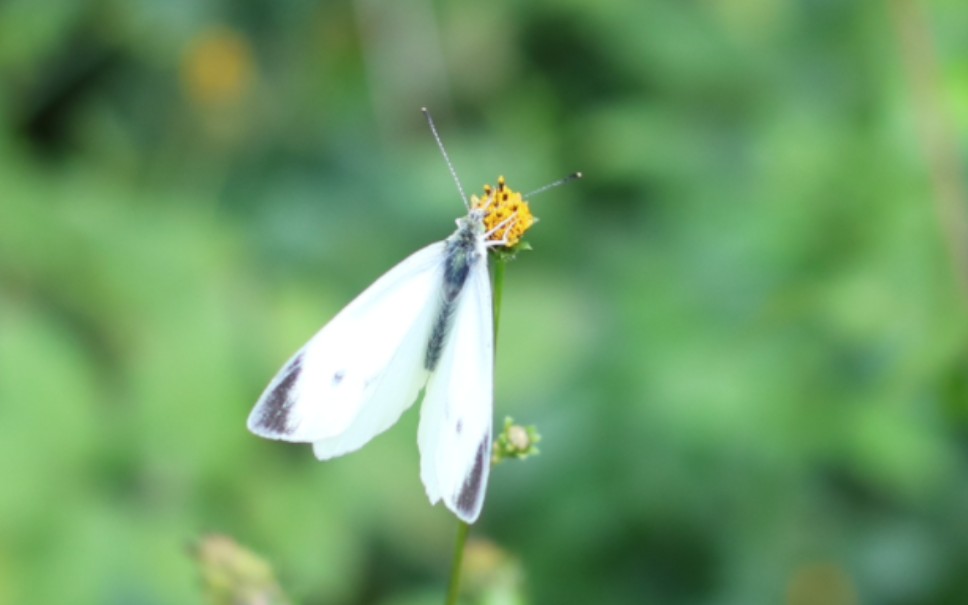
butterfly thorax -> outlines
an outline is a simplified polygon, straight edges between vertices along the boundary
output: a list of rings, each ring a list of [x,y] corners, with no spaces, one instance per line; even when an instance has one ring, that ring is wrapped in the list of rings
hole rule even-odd
[[[442,294],[427,349],[424,367],[431,372],[435,369],[442,352],[446,336],[450,330],[454,311],[471,269],[486,258],[486,246],[484,239],[483,211],[474,209],[467,216],[457,220],[458,229],[445,242],[445,253]]]

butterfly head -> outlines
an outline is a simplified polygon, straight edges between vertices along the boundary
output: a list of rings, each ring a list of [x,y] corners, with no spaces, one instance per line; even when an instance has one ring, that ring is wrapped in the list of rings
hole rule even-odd
[[[469,217],[482,223],[488,245],[511,249],[518,245],[527,231],[537,220],[532,214],[527,202],[523,198],[520,192],[514,191],[507,186],[504,177],[500,176],[496,188],[485,184],[483,197],[471,195],[471,209]]]

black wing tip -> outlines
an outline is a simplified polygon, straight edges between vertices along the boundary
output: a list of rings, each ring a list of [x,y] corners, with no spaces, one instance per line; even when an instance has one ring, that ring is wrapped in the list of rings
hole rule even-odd
[[[258,437],[275,440],[285,440],[288,433],[286,430],[280,430],[276,423],[272,420],[268,419],[261,401],[250,415],[247,421],[247,430]]]
[[[258,436],[273,439],[283,439],[293,432],[289,415],[292,403],[291,393],[300,376],[302,368],[302,354],[297,354],[280,372],[281,378],[274,379],[272,384],[262,396],[249,416],[247,426],[250,431]]]
[[[265,422],[258,407],[257,407],[250,416],[247,422],[247,429],[254,435],[261,438],[276,441],[281,441],[293,443],[300,443],[311,442],[307,439],[294,437],[295,428],[290,426],[283,431],[277,430],[273,424]]]
[[[272,427],[271,424],[265,421],[265,416],[260,402],[249,416],[246,424],[249,431],[255,435],[260,437],[274,439],[278,438],[279,432]]]

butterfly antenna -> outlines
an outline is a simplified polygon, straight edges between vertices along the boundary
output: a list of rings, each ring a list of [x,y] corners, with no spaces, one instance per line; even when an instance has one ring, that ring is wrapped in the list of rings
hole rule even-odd
[[[580,172],[575,172],[565,177],[539,188],[523,196],[524,199],[527,199],[543,192],[579,179],[583,178],[583,174]]]
[[[449,170],[455,182],[466,209],[470,209],[470,205],[465,194],[463,187],[459,179],[453,164],[450,159],[439,135],[433,120],[427,108],[422,106],[421,110],[425,117],[428,123],[435,140],[443,156]]]

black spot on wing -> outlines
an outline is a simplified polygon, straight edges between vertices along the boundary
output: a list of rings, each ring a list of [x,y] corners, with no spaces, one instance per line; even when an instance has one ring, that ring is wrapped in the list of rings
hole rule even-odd
[[[456,506],[462,518],[475,519],[480,510],[480,504],[483,498],[483,491],[485,487],[483,479],[486,464],[489,464],[490,446],[490,439],[486,437],[479,446],[475,455],[474,465],[464,482],[458,495]]]
[[[301,372],[302,355],[299,355],[290,362],[283,371],[284,377],[268,394],[263,406],[263,413],[258,422],[258,426],[270,432],[278,434],[286,434],[292,431],[289,425],[289,413],[292,401],[290,397],[290,392],[297,381]]]
[[[334,373],[332,379],[332,385],[335,386],[339,385],[345,377],[346,371],[342,369]]]

